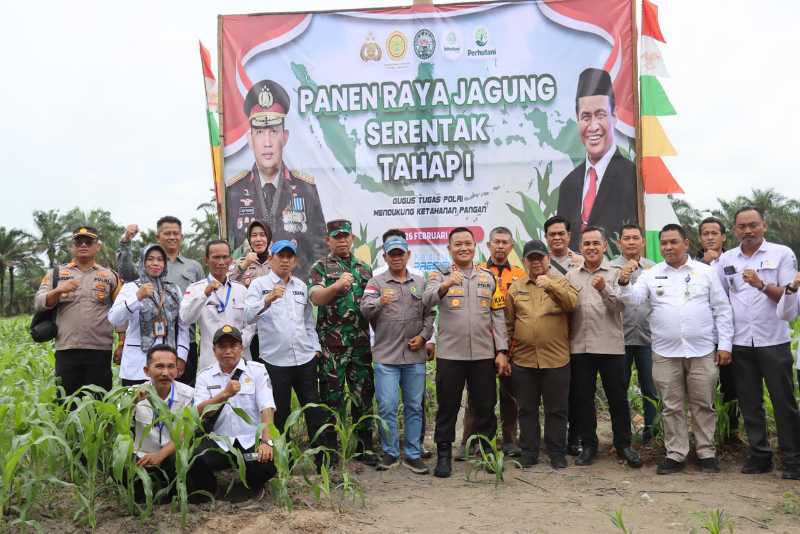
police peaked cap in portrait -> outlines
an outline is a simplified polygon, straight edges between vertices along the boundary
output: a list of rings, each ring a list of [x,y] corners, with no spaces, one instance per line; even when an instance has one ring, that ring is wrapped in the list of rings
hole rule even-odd
[[[247,116],[251,128],[264,128],[283,124],[285,118],[290,108],[290,99],[288,94],[282,86],[271,80],[262,80],[253,85],[245,98],[244,107],[244,112]]]
[[[610,108],[613,114],[615,108],[615,104],[612,80],[608,72],[602,69],[592,68],[586,68],[579,76],[576,93],[576,109],[578,98],[592,96],[609,96]]]

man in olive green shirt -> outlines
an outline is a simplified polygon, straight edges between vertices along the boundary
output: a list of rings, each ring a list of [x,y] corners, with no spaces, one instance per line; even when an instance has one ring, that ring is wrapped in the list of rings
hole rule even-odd
[[[516,280],[509,288],[505,303],[505,311],[510,347],[511,373],[513,392],[518,404],[519,414],[521,455],[519,464],[524,468],[538,463],[540,440],[539,410],[540,400],[544,403],[545,419],[544,440],[552,468],[567,468],[565,455],[570,372],[569,331],[569,314],[576,306],[577,292],[562,275],[548,274],[550,263],[546,245],[539,240],[526,242],[523,254],[528,277]]]

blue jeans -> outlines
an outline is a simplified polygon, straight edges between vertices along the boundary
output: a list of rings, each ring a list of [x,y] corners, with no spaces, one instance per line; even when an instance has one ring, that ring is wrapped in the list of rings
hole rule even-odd
[[[656,410],[654,404],[643,397],[647,397],[654,401],[658,399],[658,394],[653,380],[652,373],[653,362],[652,359],[652,351],[650,345],[626,345],[625,348],[626,353],[625,358],[625,384],[628,389],[632,375],[631,366],[635,363],[637,370],[638,382],[643,399],[642,399],[644,415],[644,432],[649,434],[652,430],[652,425],[655,418]]]
[[[375,389],[378,406],[379,415],[386,424],[386,428],[381,425],[381,439],[383,452],[395,458],[400,456],[397,422],[397,413],[400,397],[399,393],[402,389],[403,402],[405,443],[404,452],[407,459],[419,459],[421,454],[421,444],[420,440],[423,412],[423,397],[425,389],[425,364],[386,364],[374,363]]]

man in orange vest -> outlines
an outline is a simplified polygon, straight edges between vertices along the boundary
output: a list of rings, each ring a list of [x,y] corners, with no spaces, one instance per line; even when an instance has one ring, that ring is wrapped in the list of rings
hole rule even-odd
[[[507,228],[500,226],[491,230],[487,244],[490,255],[489,259],[478,266],[493,272],[496,284],[492,305],[492,309],[504,309],[506,294],[512,282],[518,279],[527,277],[526,273],[520,266],[512,266],[509,262],[509,256],[513,251],[514,242],[511,231]],[[502,432],[502,448],[505,454],[511,456],[518,456],[520,452],[518,444],[518,415],[517,404],[512,394],[511,376],[499,376],[500,390],[500,413]],[[465,450],[466,439],[473,433],[474,427],[472,413],[468,401],[464,418],[464,427],[462,439],[462,453],[456,456],[456,460],[463,460],[469,452]]]

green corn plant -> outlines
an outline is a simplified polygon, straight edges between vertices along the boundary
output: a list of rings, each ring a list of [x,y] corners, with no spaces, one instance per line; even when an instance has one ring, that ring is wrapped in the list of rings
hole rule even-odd
[[[783,494],[783,498],[782,502],[780,506],[780,510],[785,514],[800,516],[800,496],[792,491],[788,491]]]
[[[700,528],[710,534],[723,534],[723,532],[728,532],[729,534],[733,534],[734,530],[734,523],[725,517],[725,512],[720,509],[715,509],[703,513],[697,514],[702,521]],[[692,529],[693,533],[698,532],[697,529]]]
[[[356,421],[352,421],[350,415],[352,411],[352,398],[347,390],[342,410],[336,410],[324,404],[307,404],[305,408],[319,408],[329,413],[331,420],[323,425],[316,433],[312,442],[316,442],[326,431],[330,430],[334,432],[337,438],[338,447],[335,452],[338,460],[338,468],[341,481],[336,487],[347,499],[363,501],[363,492],[356,476],[349,468],[349,463],[366,452],[357,452],[359,442],[357,431],[361,426],[367,424],[370,420],[374,420],[385,427],[386,423],[378,416],[374,414],[364,414]]]
[[[655,414],[652,426],[652,438],[658,443],[663,443],[664,439],[663,412],[663,400],[659,398],[655,399],[646,396],[642,396],[645,402],[651,403],[655,409]]]
[[[633,534],[633,529],[626,526],[623,515],[623,510],[620,508],[613,513],[609,515],[612,525],[624,534]]]
[[[726,437],[730,435],[731,431],[730,420],[730,412],[736,408],[736,400],[724,402],[721,390],[717,386],[714,399],[714,407],[716,414],[715,437],[715,442],[719,448],[724,444]]]
[[[470,461],[470,468],[467,472],[467,480],[470,480],[473,474],[479,472],[487,472],[494,475],[494,484],[495,488],[504,481],[505,465],[505,455],[501,447],[498,449],[497,439],[496,435],[491,441],[486,436],[475,434],[468,438],[465,449],[469,451],[476,450],[479,454]]]
[[[137,465],[134,449],[134,441],[131,434],[118,434],[113,445],[111,473],[118,499],[131,515],[138,513],[144,518],[150,517],[153,509],[154,499],[152,481],[146,469]],[[137,479],[141,482],[145,496],[145,504],[141,507],[135,500],[135,488]]]
[[[763,393],[763,403],[766,417],[767,429],[770,434],[777,434],[777,429],[775,419],[775,415],[774,408],[773,404],[766,387],[762,387]]]

